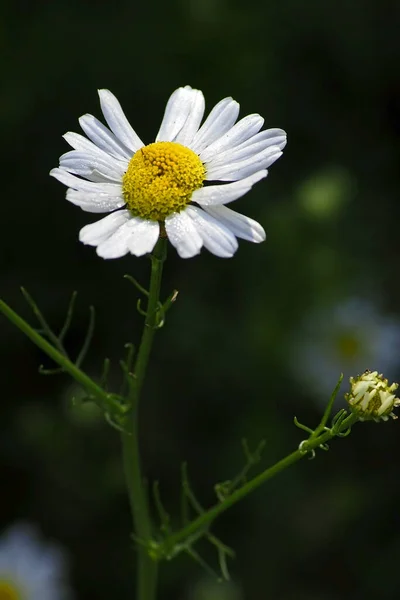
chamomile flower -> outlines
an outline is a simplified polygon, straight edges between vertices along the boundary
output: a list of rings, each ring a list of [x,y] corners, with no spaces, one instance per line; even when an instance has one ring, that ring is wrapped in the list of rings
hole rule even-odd
[[[392,410],[400,406],[400,399],[396,397],[396,391],[399,386],[397,383],[389,383],[387,379],[376,371],[372,372],[367,369],[362,375],[350,378],[350,391],[345,394],[345,398],[349,405],[351,411],[356,414],[361,421],[365,420],[386,421],[390,418],[395,419],[399,418]]]
[[[0,539],[0,600],[65,600],[70,597],[65,581],[66,569],[65,559],[59,548],[48,544],[44,544],[39,540],[33,527],[23,524],[18,524],[6,531]]]
[[[116,97],[109,90],[99,90],[100,105],[109,129],[93,116],[87,114],[78,119],[86,137],[69,131],[64,137],[73,149],[60,157],[60,167],[54,169],[49,173],[68,187],[66,199],[90,213],[111,213],[96,222],[83,227],[79,235],[80,242],[97,247],[97,254],[104,258],[117,258],[130,253],[139,256],[151,252],[160,236],[167,236],[182,258],[189,258],[198,254],[203,246],[218,257],[232,257],[238,246],[237,237],[257,243],[265,240],[265,231],[259,223],[224,206],[249,192],[254,184],[267,176],[267,168],[280,157],[286,142],[286,133],[280,129],[261,130],[264,120],[259,114],[251,114],[238,121],[239,104],[230,97],[221,100],[212,110],[201,126],[206,104],[202,92],[187,86],[176,90],[170,97],[155,142],[145,145],[130,125]]]
[[[325,308],[309,315],[298,332],[292,350],[292,359],[291,363],[295,377],[312,392],[325,402],[333,391],[341,373],[344,373],[344,382],[348,381],[350,376],[354,376],[364,372],[367,368],[375,368],[391,377],[395,377],[400,364],[399,358],[400,342],[400,324],[398,320],[380,313],[378,308],[371,302],[362,298],[352,297],[330,308]]]
[[[195,583],[189,593],[188,598],[190,600],[243,600],[243,596],[242,592],[237,584],[231,581],[225,581],[222,583],[215,578],[205,577]]]

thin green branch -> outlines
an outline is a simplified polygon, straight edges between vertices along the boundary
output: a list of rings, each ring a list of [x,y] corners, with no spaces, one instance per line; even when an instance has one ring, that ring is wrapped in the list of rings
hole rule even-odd
[[[136,303],[136,308],[140,315],[146,317],[147,315],[147,314],[146,310],[142,309],[141,306],[141,300],[139,297]]]
[[[127,351],[125,362],[128,371],[131,371],[133,364],[135,349],[134,345],[131,343],[126,343],[124,347]]]
[[[108,387],[108,379],[111,363],[109,358],[105,358],[103,362],[103,368],[100,380],[100,384],[102,388],[106,391],[107,391]]]
[[[90,306],[89,309],[90,312],[88,328],[85,337],[82,347],[78,355],[75,363],[77,367],[80,367],[86,356],[90,346],[93,336],[95,324],[95,310],[93,306]]]
[[[50,368],[46,368],[41,364],[38,369],[39,373],[43,375],[56,375],[64,373],[64,369],[62,367]]]
[[[185,547],[185,552],[196,562],[214,579],[221,583],[223,582],[215,570],[204,560],[198,552],[194,550],[192,546]]]
[[[141,293],[147,297],[149,297],[149,291],[144,288],[134,277],[128,274],[125,274],[124,277],[126,279],[132,283]]]
[[[197,532],[206,530],[213,521],[232,506],[266,482],[284,470],[302,459],[330,440],[348,430],[352,425],[358,421],[358,417],[351,413],[344,420],[340,421],[339,425],[335,424],[331,429],[325,431],[317,437],[311,437],[304,441],[297,450],[250,480],[241,487],[233,492],[222,501],[201,514],[187,525],[179,531],[166,538],[160,545],[160,555],[169,555],[174,554],[174,548],[182,544],[188,539],[196,535]]]
[[[343,374],[341,374],[337,383],[333,391],[320,423],[316,429],[313,433],[313,436],[316,437],[324,430],[329,419],[332,411],[333,405],[340,388],[341,384],[343,380]]]
[[[251,452],[248,446],[246,439],[242,439],[242,446],[246,461],[245,465],[233,479],[219,482],[214,485],[214,489],[218,499],[223,502],[226,496],[230,495],[233,491],[241,485],[246,482],[248,473],[252,468],[255,465],[261,460],[261,455],[266,443],[264,439],[261,441],[254,452]]]
[[[187,463],[182,463],[182,488],[188,500],[192,507],[198,514],[203,514],[204,510],[200,503],[197,499],[192,489],[189,481],[188,474]]]
[[[195,555],[192,547],[193,543],[203,536],[216,548],[218,555],[218,560],[220,567],[222,578],[226,580],[230,580],[226,559],[227,556],[233,558],[235,555],[234,551],[208,530],[209,525],[205,525],[204,531],[200,529],[196,532],[198,537],[186,539],[187,543],[181,548],[187,552],[189,548],[192,552],[190,556],[195,557]],[[199,515],[203,515],[205,510],[197,498],[191,487],[188,475],[187,464],[183,462],[182,467],[182,489],[185,496],[195,512]]]
[[[120,365],[123,372],[123,378],[120,391],[120,395],[124,396],[129,392],[129,397],[133,398],[134,394],[134,379],[132,371],[135,349],[134,345],[131,343],[126,343],[124,347],[127,351],[125,359],[120,361]]]
[[[18,328],[37,346],[42,350],[85,389],[88,394],[99,401],[100,406],[114,415],[120,414],[122,416],[125,412],[119,398],[112,394],[106,392],[56,348],[39,334],[23,319],[8,306],[4,301],[0,300],[0,311]]]
[[[155,481],[153,484],[153,491],[154,501],[158,514],[160,522],[160,529],[163,534],[168,535],[171,533],[170,516],[166,510],[162,502],[159,487],[159,482]]]
[[[299,422],[296,416],[295,416],[293,420],[296,427],[310,434],[311,436],[314,432],[315,431],[307,426],[306,426]]]
[[[70,327],[72,321],[73,313],[77,296],[77,291],[74,291],[71,296],[71,298],[68,306],[66,318],[63,326],[58,336],[58,338],[62,343]]]
[[[169,310],[173,303],[175,303],[177,299],[179,293],[178,290],[173,290],[173,291],[169,296],[162,306],[164,314]]]
[[[34,314],[39,322],[41,326],[41,330],[57,350],[66,357],[69,357],[63,345],[62,341],[53,331],[47,322],[35,301],[33,299],[30,295],[25,288],[21,287],[21,291],[25,299],[30,306]]]

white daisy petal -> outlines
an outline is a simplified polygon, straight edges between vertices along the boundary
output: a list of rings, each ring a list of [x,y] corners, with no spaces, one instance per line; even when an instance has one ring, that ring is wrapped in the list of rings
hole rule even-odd
[[[132,233],[128,243],[129,252],[136,256],[141,256],[151,252],[158,241],[160,231],[160,227],[158,221],[145,220],[133,217],[129,222],[132,229]]]
[[[105,158],[90,153],[74,150],[63,154],[60,158],[60,167],[74,174],[90,179],[98,173],[103,177],[112,180],[116,182],[120,182],[126,170],[125,166],[114,158],[110,156]]]
[[[229,97],[222,100],[214,107],[201,127],[194,137],[190,145],[191,149],[198,154],[222,136],[233,126],[237,119],[239,112],[239,104]]]
[[[267,176],[268,172],[267,170],[260,170],[252,175],[241,180],[232,183],[220,185],[212,185],[200,188],[193,193],[192,197],[192,201],[204,206],[213,206],[224,205],[237,199],[247,193],[252,187],[256,183]]]
[[[62,136],[75,150],[92,155],[108,163],[111,159],[117,167],[121,167],[125,172],[128,167],[129,161],[128,159],[121,157],[115,157],[108,154],[82,135],[72,132],[68,132]],[[106,181],[109,178],[105,178]]]
[[[115,135],[126,147],[134,152],[144,146],[143,142],[140,139],[129,123],[117,98],[107,89],[98,90],[102,112],[110,128]]]
[[[110,191],[112,195],[117,186],[120,190],[120,184],[105,182],[94,182],[81,179],[61,168],[55,168],[50,171],[50,175],[65,185],[79,191],[107,193]]]
[[[210,215],[214,217],[229,229],[235,236],[252,242],[259,243],[265,240],[266,236],[265,231],[259,223],[250,218],[232,210],[224,206],[208,207],[203,207]]]
[[[263,140],[268,140],[270,145],[278,146],[282,150],[286,146],[287,142],[287,135],[285,131],[279,128],[271,128],[257,134],[252,138],[243,144],[245,145],[250,144]]]
[[[91,153],[94,155],[108,156],[110,155],[102,150],[90,140],[80,134],[73,132],[68,132],[62,136],[67,142],[70,146],[76,150]]]
[[[212,253],[217,256],[224,258],[228,258],[233,256],[237,249],[238,243],[233,233],[226,227],[216,219],[198,207],[190,206],[185,211],[192,219],[203,241],[204,246]]]
[[[79,120],[80,125],[85,133],[92,142],[106,153],[121,159],[130,159],[132,156],[132,151],[129,149],[120,141],[116,137],[109,129],[93,116],[89,114],[84,114]]]
[[[190,146],[194,136],[197,132],[204,114],[205,106],[205,101],[202,92],[198,90],[192,90],[192,98],[191,96],[192,103],[190,111],[185,123],[178,135],[175,137],[174,141],[183,145]]]
[[[125,205],[125,201],[122,195],[121,187],[116,185],[115,187],[119,189],[113,196],[108,193],[100,192],[87,192],[77,191],[70,188],[67,190],[66,199],[86,212],[97,213],[109,212]]]
[[[194,97],[197,95],[197,90],[194,90],[188,86],[175,90],[168,101],[160,128],[155,141],[174,141],[176,137],[180,132],[185,124],[191,111]]]
[[[286,134],[280,130],[268,130],[259,133],[253,136],[248,140],[237,146],[219,154],[209,161],[213,165],[232,162],[236,162],[257,154],[271,147],[276,147],[282,150],[286,144]],[[278,131],[283,133],[276,135],[270,132],[276,132]]]
[[[244,142],[259,132],[265,120],[258,114],[254,114],[245,117],[237,123],[231,129],[201,152],[200,153],[200,157],[203,162],[207,162],[220,153]]]
[[[110,214],[97,222],[87,225],[80,230],[79,239],[82,243],[93,246],[97,246],[106,240],[124,224],[131,218],[129,211],[125,210],[121,210]]]
[[[245,178],[260,170],[268,168],[274,162],[283,154],[277,147],[270,147],[264,151],[248,158],[234,163],[217,165],[206,165],[207,176],[207,180],[234,181]]]
[[[133,231],[129,220],[123,224],[106,239],[98,244],[96,250],[97,255],[105,259],[112,259],[119,258],[125,255],[129,252],[129,242]]]
[[[189,215],[184,211],[179,213],[175,213],[167,217],[165,221],[165,227],[169,240],[176,249],[181,258],[190,258],[200,253],[203,243],[202,239]]]

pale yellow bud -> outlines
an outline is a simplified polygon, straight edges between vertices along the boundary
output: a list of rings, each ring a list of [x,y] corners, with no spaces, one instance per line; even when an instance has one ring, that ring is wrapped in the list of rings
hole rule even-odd
[[[388,384],[388,380],[376,371],[371,372],[367,370],[361,375],[355,378],[351,377],[350,382],[351,387],[349,393],[345,394],[345,398],[349,405],[352,412],[356,414],[360,420],[373,420],[377,421],[382,420],[386,421],[390,417],[396,420],[397,416],[393,413],[393,409],[400,406],[400,400],[396,397],[395,392],[398,387],[397,383]]]

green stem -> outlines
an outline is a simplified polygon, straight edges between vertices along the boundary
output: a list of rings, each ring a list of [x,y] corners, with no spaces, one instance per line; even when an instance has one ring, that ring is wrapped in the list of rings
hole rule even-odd
[[[158,566],[156,561],[150,557],[148,549],[152,539],[152,532],[147,493],[142,476],[138,435],[139,431],[138,422],[138,412],[139,402],[154,337],[158,322],[158,313],[163,265],[166,255],[166,240],[160,238],[151,256],[151,276],[148,301],[144,327],[134,369],[134,384],[130,396],[131,408],[126,418],[122,435],[123,456],[127,486],[135,533],[138,540],[137,549],[138,554],[137,575],[137,600],[154,600],[156,596]]]
[[[167,239],[160,238],[151,256],[151,276],[145,322],[141,340],[135,364],[134,373],[136,384],[136,402],[139,399],[152,346],[154,336],[157,328],[158,318],[158,311],[160,299],[160,293],[163,265],[166,257]]]
[[[102,406],[112,414],[122,413],[122,408],[120,404],[112,395],[107,393],[64,355],[38,333],[23,319],[8,306],[4,301],[0,300],[0,311],[18,328],[37,346],[42,350],[59,365],[64,371],[69,373],[77,382],[81,384],[88,393],[101,402]]]
[[[351,413],[342,423],[338,431],[329,430],[315,437],[311,436],[306,442],[306,448],[299,449],[284,458],[249,481],[240,488],[234,491],[221,502],[215,505],[195,519],[179,531],[169,536],[161,546],[161,554],[166,554],[167,556],[182,543],[196,535],[197,533],[205,530],[211,523],[217,517],[261,485],[306,456],[312,451],[316,449],[350,427],[358,421],[358,417]]]

